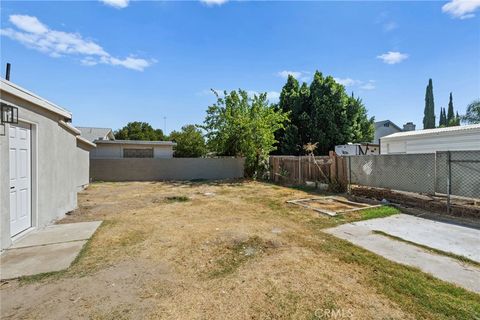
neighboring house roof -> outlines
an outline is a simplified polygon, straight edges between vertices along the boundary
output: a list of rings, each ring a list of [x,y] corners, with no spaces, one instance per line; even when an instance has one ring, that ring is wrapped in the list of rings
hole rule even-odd
[[[57,105],[50,102],[43,98],[9,81],[0,78],[0,88],[4,91],[35,104],[37,106],[60,115],[64,117],[69,120],[73,119],[72,118],[72,114],[67,110]],[[10,102],[7,103],[11,104]]]
[[[472,124],[474,125],[457,126],[440,128],[430,129],[426,129],[414,131],[399,132],[384,137],[381,139],[394,138],[412,137],[421,136],[436,135],[444,133],[451,133],[451,134],[467,132],[471,131],[475,132],[476,131],[480,131],[480,124]]]
[[[379,121],[375,122],[375,127],[376,129],[384,126],[384,124],[388,123],[400,131],[402,131],[404,130],[396,125],[396,124],[389,120],[382,120],[384,121]]]
[[[153,141],[133,140],[95,140],[97,141],[93,141],[97,144],[119,144],[140,145],[151,145],[170,146],[174,146],[178,145],[175,142],[171,141]]]
[[[91,142],[93,142],[97,140],[108,139],[115,139],[111,128],[105,128],[85,127],[77,127],[81,132],[81,136]]]

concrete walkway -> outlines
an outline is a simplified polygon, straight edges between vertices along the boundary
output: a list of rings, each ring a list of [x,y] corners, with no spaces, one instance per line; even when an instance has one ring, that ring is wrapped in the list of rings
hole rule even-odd
[[[480,263],[480,230],[448,223],[426,219],[404,214],[399,214],[385,218],[361,221],[356,223],[356,225],[365,226],[372,230],[382,231],[386,233],[403,239],[409,241],[447,252],[463,256]]]
[[[331,229],[327,229],[326,232],[346,240],[393,261],[418,268],[425,272],[445,281],[450,282],[480,294],[480,268],[462,262],[456,259],[430,252],[417,246],[383,236],[372,232],[376,229],[397,237],[444,251],[466,256],[473,260],[478,261],[478,241],[480,237],[479,230],[429,220],[402,214],[385,218],[368,220],[342,225]]]
[[[16,278],[23,276],[32,275],[48,272],[59,271],[68,268],[77,256],[84,245],[100,225],[102,221],[52,225],[41,229],[30,232],[23,237],[15,241],[11,247],[4,251],[0,257],[0,279],[4,280]]]

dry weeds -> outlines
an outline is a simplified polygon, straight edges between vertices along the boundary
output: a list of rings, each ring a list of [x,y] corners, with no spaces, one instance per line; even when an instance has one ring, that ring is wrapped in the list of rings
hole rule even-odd
[[[396,292],[396,280],[384,280],[384,273],[393,274],[398,271],[402,280],[429,280],[442,296],[453,287],[427,276],[416,270],[399,266],[323,233],[321,228],[363,217],[375,217],[379,210],[364,214],[356,212],[346,217],[328,218],[306,209],[285,203],[285,201],[309,196],[307,192],[257,182],[187,183],[140,182],[136,183],[96,183],[79,196],[80,208],[59,223],[95,220],[105,221],[68,271],[4,283],[1,287],[1,318],[65,319],[69,318],[118,319],[162,318],[169,319],[320,319],[324,310],[341,310],[343,318],[351,315],[355,319],[386,319],[441,318],[445,311],[433,303],[424,305],[408,292]],[[463,301],[462,309],[456,313],[460,318],[465,314],[474,314],[478,297],[456,287],[447,307],[455,311],[457,301]],[[433,296],[431,291],[421,292],[426,299]]]

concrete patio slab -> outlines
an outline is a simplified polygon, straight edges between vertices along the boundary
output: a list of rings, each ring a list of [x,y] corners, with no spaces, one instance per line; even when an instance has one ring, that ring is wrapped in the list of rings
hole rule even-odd
[[[330,229],[327,229],[326,232],[348,241],[395,262],[415,267],[440,279],[457,285],[480,294],[480,268],[470,265],[449,257],[435,254],[416,246],[373,233],[371,228],[362,223],[358,222],[344,225]]]
[[[93,221],[91,222],[84,222],[52,225],[38,230],[33,231],[24,236],[13,243],[9,250],[27,247],[59,243],[73,241],[84,240],[89,239],[100,225],[103,221]]]
[[[39,230],[32,231],[16,241],[11,247],[4,251],[0,257],[0,280],[5,280],[48,272],[60,271],[69,267],[87,241],[93,234],[102,222],[100,221],[53,225]]]
[[[475,261],[480,262],[480,250],[479,246],[480,236],[480,230],[472,228],[422,218],[404,214],[399,214],[387,218],[367,220],[354,223],[360,226],[364,226],[372,230],[378,230],[399,238],[446,252],[448,252],[463,256]]]
[[[87,240],[77,241],[40,246],[34,246],[20,249],[8,250],[0,257],[0,263],[1,267],[0,276],[1,280],[13,279],[18,277],[38,274],[48,272],[59,271],[68,268],[80,251]]]

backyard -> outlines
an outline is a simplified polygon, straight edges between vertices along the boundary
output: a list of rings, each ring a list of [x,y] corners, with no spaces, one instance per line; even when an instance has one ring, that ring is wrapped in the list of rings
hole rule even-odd
[[[287,200],[306,198],[312,195],[311,190],[289,188],[265,183],[241,180],[221,182],[161,182],[95,183],[79,195],[79,208],[58,223],[103,220],[103,223],[70,268],[64,271],[21,278],[1,283],[1,318],[56,318],[127,319],[153,318],[196,319],[299,319],[475,319],[480,317],[480,296],[432,277],[416,269],[397,264],[323,232],[322,229],[352,221],[386,216],[398,213],[395,208],[385,207],[353,212],[337,217],[328,217],[306,208],[286,203]]]

